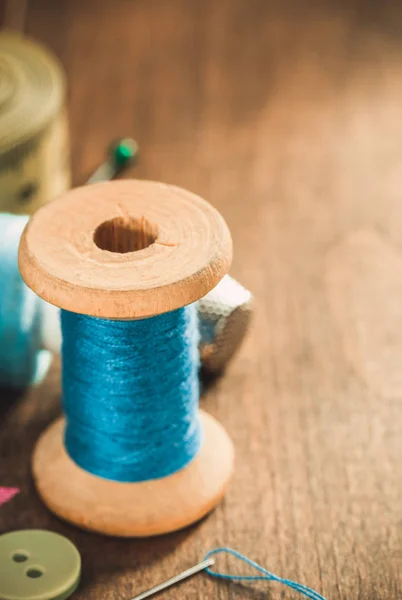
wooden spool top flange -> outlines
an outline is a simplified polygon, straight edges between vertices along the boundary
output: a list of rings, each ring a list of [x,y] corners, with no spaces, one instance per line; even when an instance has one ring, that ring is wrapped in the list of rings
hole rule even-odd
[[[125,319],[144,318],[170,311],[189,304],[201,298],[217,284],[226,273],[231,263],[232,245],[229,230],[221,215],[208,203],[196,195],[177,187],[149,181],[126,180],[98,184],[74,189],[39,209],[31,219],[22,236],[19,254],[19,266],[23,279],[37,294],[50,303],[73,312],[106,318]]]

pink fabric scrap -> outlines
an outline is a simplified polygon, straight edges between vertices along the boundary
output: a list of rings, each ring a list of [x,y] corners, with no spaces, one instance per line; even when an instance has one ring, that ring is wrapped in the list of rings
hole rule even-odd
[[[16,495],[20,492],[20,488],[5,487],[1,487],[0,485],[0,506],[8,502]]]

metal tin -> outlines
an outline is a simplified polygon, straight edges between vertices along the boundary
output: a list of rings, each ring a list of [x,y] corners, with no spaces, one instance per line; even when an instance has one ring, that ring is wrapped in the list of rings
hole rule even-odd
[[[15,34],[5,32],[0,34],[0,211],[21,214],[31,214],[42,204],[70,188],[68,131],[65,107],[65,78],[61,67],[55,57],[39,44]]]

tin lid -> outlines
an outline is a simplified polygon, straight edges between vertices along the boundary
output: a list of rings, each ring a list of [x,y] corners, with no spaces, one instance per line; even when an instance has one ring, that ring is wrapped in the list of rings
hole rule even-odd
[[[0,158],[20,145],[30,140],[42,132],[45,127],[49,124],[62,105],[65,91],[65,83],[62,69],[55,57],[40,45],[16,34],[3,32],[0,35]]]

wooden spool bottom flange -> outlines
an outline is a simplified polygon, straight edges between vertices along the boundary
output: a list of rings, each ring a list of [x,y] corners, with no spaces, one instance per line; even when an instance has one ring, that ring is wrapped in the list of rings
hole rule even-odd
[[[125,537],[141,537],[167,533],[187,526],[205,516],[219,501],[224,493],[233,470],[233,449],[231,441],[222,426],[212,417],[202,411],[200,415],[204,438],[200,452],[191,463],[178,472],[165,478],[137,483],[124,483],[107,480],[91,474],[76,465],[68,455],[63,444],[64,420],[59,420],[46,430],[37,444],[33,458],[33,474],[38,491],[46,505],[60,517],[83,528],[109,535]]]

